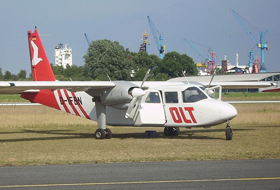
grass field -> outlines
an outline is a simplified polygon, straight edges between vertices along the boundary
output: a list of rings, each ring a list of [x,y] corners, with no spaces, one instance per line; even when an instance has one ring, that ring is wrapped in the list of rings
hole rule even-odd
[[[182,129],[179,137],[165,137],[163,133],[163,128],[110,127],[113,133],[113,138],[109,140],[95,140],[93,134],[98,127],[95,122],[84,119],[42,106],[1,106],[0,117],[1,121],[0,128],[0,166],[25,165],[66,164],[86,163],[131,162],[163,161],[186,160],[257,159],[267,159],[280,158],[280,104],[237,104],[238,116],[231,123],[234,130],[233,141],[226,141],[224,131],[225,124],[208,129]],[[144,132],[149,129],[157,130],[158,134],[153,138],[148,138]]]

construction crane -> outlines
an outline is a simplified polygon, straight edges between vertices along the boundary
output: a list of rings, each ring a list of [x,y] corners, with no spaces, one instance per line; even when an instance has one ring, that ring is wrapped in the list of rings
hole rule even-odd
[[[243,28],[254,42],[257,46],[257,47],[261,49],[261,67],[260,72],[266,72],[266,69],[264,61],[264,50],[268,50],[269,48],[269,44],[268,42],[264,42],[264,39],[266,35],[269,30],[268,28],[265,32],[261,31],[260,32],[260,39],[259,41],[255,38],[246,25],[243,20],[244,20],[239,14],[234,11],[234,9],[230,9],[232,13],[236,19]]]
[[[215,59],[216,55],[215,52],[212,51],[210,47],[209,46],[208,53],[209,53],[208,58],[205,58],[200,52],[190,41],[191,40],[186,40],[188,39],[184,38],[185,42],[189,44],[189,46],[197,52],[199,56],[203,58],[203,59],[207,64],[207,74],[209,74],[214,71],[215,67]]]
[[[88,44],[88,46],[90,46],[90,42],[88,38],[86,33],[84,33],[86,40]]]
[[[156,44],[159,52],[159,58],[162,59],[163,59],[163,55],[165,48],[165,46],[163,44],[163,38],[161,34],[157,29],[151,20],[149,16],[147,16],[149,23],[150,28],[154,38]]]
[[[204,59],[207,63],[208,59],[205,58],[200,52],[197,48],[195,48],[191,42],[185,38],[184,39],[186,43],[188,43],[191,48],[197,52],[199,56],[203,58],[203,61]]]

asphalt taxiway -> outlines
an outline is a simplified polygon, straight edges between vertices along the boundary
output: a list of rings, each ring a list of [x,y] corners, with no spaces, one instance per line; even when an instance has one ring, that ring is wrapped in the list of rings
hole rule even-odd
[[[280,159],[273,159],[271,160],[243,160],[221,161],[190,161],[168,162],[129,163],[88,164],[76,165],[61,165],[39,166],[5,167],[0,167],[0,189],[211,189],[215,190],[220,189],[237,189],[241,190],[244,189],[248,190],[265,189],[280,190]]]

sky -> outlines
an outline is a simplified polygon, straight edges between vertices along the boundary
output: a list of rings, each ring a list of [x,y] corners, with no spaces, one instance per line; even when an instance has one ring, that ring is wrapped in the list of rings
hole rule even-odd
[[[37,27],[50,62],[54,64],[54,51],[59,42],[67,44],[72,48],[73,64],[79,66],[84,65],[84,56],[87,52],[88,46],[84,34],[85,32],[91,41],[106,39],[117,41],[123,46],[134,52],[138,52],[141,43],[142,35],[146,30],[149,35],[148,40],[150,44],[147,48],[147,53],[159,55],[150,29],[147,17],[149,15],[151,19],[163,37],[163,42],[166,47],[166,52],[176,51],[181,54],[186,54],[193,58],[195,62],[199,62],[203,59],[183,40],[185,38],[192,41],[194,47],[198,49],[203,56],[207,56],[209,46],[216,54],[218,63],[226,55],[231,64],[235,64],[238,52],[240,65],[246,65],[249,60],[248,56],[251,49],[256,53],[256,57],[260,57],[260,52],[253,41],[237,21],[230,10],[232,8],[246,20],[246,25],[258,41],[260,32],[270,29],[265,38],[270,44],[270,50],[265,52],[265,64],[269,72],[280,72],[279,58],[280,50],[280,0],[140,0],[58,0],[0,0],[1,33],[0,38],[0,65],[2,72],[9,71],[16,75],[22,68],[30,74],[30,61],[27,40],[27,31],[32,30]]]

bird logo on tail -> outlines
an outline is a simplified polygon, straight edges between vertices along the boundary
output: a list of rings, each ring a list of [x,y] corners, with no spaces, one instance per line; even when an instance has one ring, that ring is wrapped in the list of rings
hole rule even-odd
[[[38,57],[38,48],[34,42],[32,41],[31,40],[31,44],[33,48],[33,52],[32,65],[34,65],[34,66],[38,64],[39,62],[43,60],[43,59]]]

